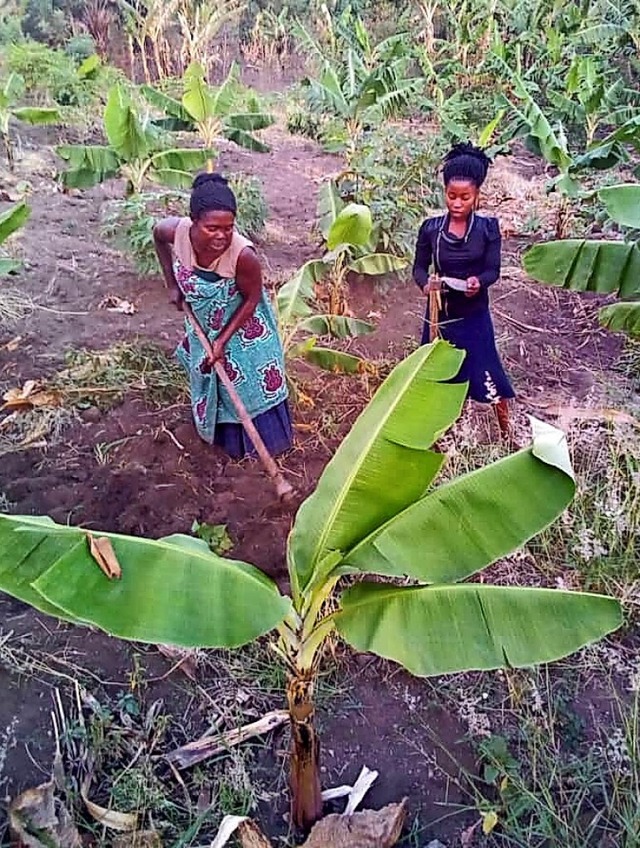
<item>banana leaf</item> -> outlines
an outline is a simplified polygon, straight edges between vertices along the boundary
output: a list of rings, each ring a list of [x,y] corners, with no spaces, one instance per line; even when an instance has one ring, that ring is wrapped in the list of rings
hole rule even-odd
[[[635,338],[640,338],[640,302],[624,302],[607,306],[600,310],[599,315],[600,324],[615,332],[623,332]]]
[[[179,101],[152,87],[146,84],[140,86],[139,90],[151,105],[155,107],[165,115],[176,122],[174,127],[176,131],[183,129],[193,131],[195,128],[193,120],[191,116]]]
[[[115,85],[110,90],[104,112],[104,128],[110,145],[119,157],[126,162],[147,158],[151,148],[151,139],[144,130],[133,108],[129,95],[121,85]]]
[[[604,294],[616,293],[623,298],[632,298],[640,294],[640,247],[636,243],[575,240],[562,240],[536,245],[525,252],[523,259],[524,268],[531,277],[541,282],[577,291],[589,291]]]
[[[566,440],[562,431],[534,420],[534,440],[531,447],[441,485],[397,515],[354,549],[345,560],[345,566],[361,571],[393,576],[407,575],[424,583],[449,583],[464,579],[519,547],[554,521],[571,502],[575,489]]]
[[[370,276],[377,276],[397,272],[406,268],[408,263],[405,259],[391,254],[381,253],[371,253],[357,259],[348,264],[348,268],[355,273]]]
[[[103,146],[63,145],[56,147],[56,154],[70,165],[69,169],[61,174],[62,183],[68,188],[89,188],[117,175],[122,163],[113,149]]]
[[[194,176],[192,172],[169,168],[152,168],[147,173],[147,177],[153,182],[171,188],[179,190],[186,190],[190,188],[193,182]]]
[[[317,314],[303,320],[299,325],[299,329],[319,336],[328,336],[341,339],[361,336],[374,332],[376,327],[371,323],[341,315],[323,314]]]
[[[278,316],[281,325],[285,327],[291,324],[296,318],[307,317],[314,313],[308,301],[313,301],[315,294],[314,286],[327,273],[328,267],[322,260],[311,260],[303,265],[290,280],[279,288],[276,297]]]
[[[204,69],[197,63],[192,63],[185,72],[183,77],[184,91],[182,99],[182,106],[191,118],[198,123],[203,123],[210,117],[216,114],[213,91],[207,85],[205,81]]]
[[[342,594],[341,609],[334,617],[336,628],[346,641],[359,651],[372,652],[401,664],[415,675],[424,676],[508,667],[523,667],[559,659],[617,629],[623,623],[620,605],[615,599],[599,595],[546,589],[509,587],[474,584],[410,588],[374,583],[359,583]]]
[[[159,170],[166,169],[172,169],[189,172],[193,173],[206,165],[209,159],[214,159],[217,155],[217,151],[210,149],[177,148],[171,149],[163,150],[154,154],[152,158],[153,167]]]
[[[327,238],[327,246],[330,251],[336,249],[339,245],[346,244],[354,246],[363,246],[368,243],[373,226],[370,208],[361,204],[349,203],[338,214],[330,228]]]
[[[273,116],[265,113],[238,113],[227,115],[224,120],[225,126],[250,132],[264,129],[272,125],[275,120]]]
[[[364,365],[364,361],[361,357],[319,346],[312,345],[303,354],[304,359],[314,365],[326,371],[335,373],[356,374],[362,371]]]
[[[340,195],[336,183],[332,181],[327,181],[321,185],[318,197],[317,212],[319,228],[325,240],[327,239],[332,225],[340,213],[344,208],[345,204]]]
[[[420,347],[392,371],[355,424],[324,471],[314,492],[299,509],[289,541],[289,565],[295,572],[291,580],[302,589],[307,586],[324,557],[334,552],[348,553],[350,549],[423,495],[441,466],[442,457],[429,449],[437,438],[454,422],[460,413],[467,389],[466,384],[447,384],[440,382],[452,378],[459,370],[464,354],[442,340],[431,345]]]
[[[254,152],[265,153],[270,151],[270,147],[244,130],[233,127],[223,123],[221,130],[224,137],[243,148]]]
[[[261,571],[246,563],[225,559],[212,553],[204,541],[177,534],[157,541],[114,534],[98,534],[110,539],[122,571],[121,579],[108,579],[91,556],[86,530],[54,524],[30,517],[0,515],[0,589],[50,614],[96,626],[120,638],[193,647],[234,647],[247,643],[277,626],[290,611],[291,603]]]
[[[0,244],[6,240],[9,236],[25,224],[29,217],[31,212],[30,208],[24,201],[20,201],[0,214]]]
[[[21,107],[12,109],[12,115],[18,120],[33,125],[42,125],[55,123],[60,120],[60,114],[57,108]]]
[[[609,215],[617,224],[634,229],[640,229],[640,185],[634,184],[619,184],[598,190],[598,197],[604,204]]]

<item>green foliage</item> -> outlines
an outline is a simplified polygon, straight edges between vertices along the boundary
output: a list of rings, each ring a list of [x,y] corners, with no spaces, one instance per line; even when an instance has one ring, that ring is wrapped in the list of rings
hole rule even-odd
[[[28,219],[31,211],[29,206],[23,201],[12,206],[0,214],[0,277],[10,273],[18,269],[21,263],[3,255],[2,245],[13,233],[24,225]]]
[[[7,69],[20,75],[24,80],[26,92],[39,103],[54,103],[63,106],[86,107],[95,102],[96,94],[95,82],[78,74],[78,66],[73,57],[59,49],[53,49],[45,45],[32,41],[11,45],[7,52]]]
[[[64,52],[73,59],[74,63],[78,65],[91,56],[96,54],[96,44],[92,36],[87,33],[74,36],[64,45]]]

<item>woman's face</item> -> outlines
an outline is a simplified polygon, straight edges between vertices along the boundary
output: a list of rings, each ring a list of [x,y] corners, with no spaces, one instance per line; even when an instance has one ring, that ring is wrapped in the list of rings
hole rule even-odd
[[[196,248],[204,248],[221,253],[228,249],[232,240],[235,221],[235,217],[232,212],[224,210],[209,210],[202,213],[193,221],[192,232],[192,239]]]
[[[466,220],[475,208],[478,195],[478,190],[474,183],[468,180],[451,180],[446,186],[445,191],[446,205],[452,220]]]

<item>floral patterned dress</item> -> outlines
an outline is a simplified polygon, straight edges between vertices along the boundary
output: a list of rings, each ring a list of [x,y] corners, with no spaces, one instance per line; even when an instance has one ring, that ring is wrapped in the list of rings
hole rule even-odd
[[[265,289],[251,318],[230,338],[225,347],[224,368],[269,450],[276,454],[291,446],[292,430],[287,401],[288,391],[285,377],[283,353],[274,313]],[[181,219],[177,229],[174,244],[174,268],[177,284],[212,343],[242,303],[242,297],[235,283],[235,271],[239,254],[252,244],[235,232],[230,248],[208,269],[199,268],[195,263],[189,235],[191,219]],[[189,322],[185,319],[185,337],[176,350],[176,355],[189,374],[193,418],[198,433],[207,443],[220,445],[235,458],[255,452],[253,446],[244,432],[230,397],[219,381],[199,339]]]

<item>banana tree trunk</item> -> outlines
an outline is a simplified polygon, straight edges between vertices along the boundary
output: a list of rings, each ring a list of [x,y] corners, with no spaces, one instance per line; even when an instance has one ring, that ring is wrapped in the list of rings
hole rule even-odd
[[[313,674],[309,672],[290,678],[287,688],[287,696],[291,727],[291,746],[290,779],[292,811],[292,819],[295,825],[306,830],[312,826],[321,816],[322,804],[319,765],[319,743],[314,724],[315,707],[313,701]]]

